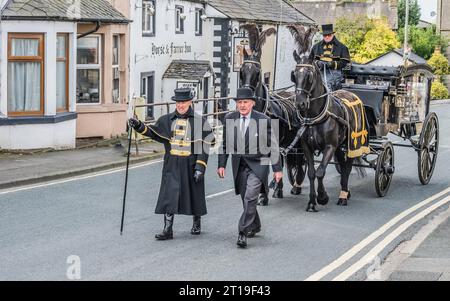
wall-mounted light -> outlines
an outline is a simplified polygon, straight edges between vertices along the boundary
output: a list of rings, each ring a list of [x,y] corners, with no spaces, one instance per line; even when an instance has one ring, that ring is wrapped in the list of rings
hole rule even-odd
[[[146,6],[151,16],[152,14],[152,17],[155,13],[155,9],[152,3],[150,6]],[[135,5],[135,9],[140,9],[144,7],[142,5],[140,6],[139,7],[138,2],[136,2]]]
[[[206,21],[208,17],[207,15],[203,14],[200,16],[200,18],[202,21]]]

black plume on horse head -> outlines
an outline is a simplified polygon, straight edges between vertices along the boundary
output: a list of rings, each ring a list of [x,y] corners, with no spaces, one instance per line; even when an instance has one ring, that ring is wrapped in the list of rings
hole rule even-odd
[[[276,34],[275,28],[269,28],[261,32],[258,28],[256,24],[245,24],[240,26],[240,28],[245,30],[248,32],[249,38],[250,49],[252,50],[252,54],[250,55],[245,52],[245,59],[249,59],[259,61],[261,57],[262,53],[262,46],[266,43],[267,37],[272,36],[270,35]]]
[[[319,30],[315,27],[310,27],[307,29],[301,25],[293,24],[295,25],[288,25],[287,27],[290,32],[294,38],[297,48],[294,52],[294,58],[297,63],[306,63],[312,48],[313,37]]]

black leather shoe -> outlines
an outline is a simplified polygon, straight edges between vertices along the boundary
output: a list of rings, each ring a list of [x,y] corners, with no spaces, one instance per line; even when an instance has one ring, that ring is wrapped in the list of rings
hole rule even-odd
[[[193,219],[193,225],[191,230],[191,234],[194,235],[200,235],[201,233],[201,217],[199,216],[194,216]]]
[[[261,228],[259,227],[257,228],[252,230],[247,233],[247,237],[249,238],[253,238],[255,235],[261,231]]]
[[[172,227],[173,225],[174,215],[172,214],[165,214],[164,217],[164,228],[162,232],[158,234],[154,235],[157,240],[166,240],[173,239],[173,231]]]
[[[267,194],[263,193],[261,193],[258,198],[258,200],[257,205],[260,206],[268,206],[269,201],[268,198]]]
[[[241,248],[246,248],[247,246],[247,238],[245,234],[243,233],[239,233],[238,239],[237,241],[237,245]]]

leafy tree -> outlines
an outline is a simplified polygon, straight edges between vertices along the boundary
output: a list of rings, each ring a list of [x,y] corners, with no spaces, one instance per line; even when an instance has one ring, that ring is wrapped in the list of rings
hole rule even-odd
[[[412,48],[413,52],[417,54],[425,59],[429,59],[432,55],[437,45],[440,47],[442,51],[445,51],[446,46],[445,39],[436,33],[436,27],[434,26],[430,27],[426,29],[418,28],[415,26],[411,26],[409,29],[408,43]],[[400,28],[398,32],[398,38],[400,43],[404,43],[404,28]]]
[[[365,63],[393,49],[400,47],[400,43],[397,39],[396,34],[390,28],[386,20],[384,19],[377,20],[373,20],[374,28],[368,31],[364,37],[364,40],[360,47],[359,51],[354,54],[354,60],[359,63]]]
[[[406,1],[409,1],[409,20],[408,24],[411,25],[418,25],[421,15],[420,7],[417,0],[400,0],[398,3],[398,24],[399,28],[404,28],[405,26],[406,5]]]
[[[370,30],[374,29],[375,25],[368,17],[364,15],[360,15],[353,18],[347,18],[343,17],[337,19],[335,25],[337,38],[342,42],[348,47],[351,54],[354,55],[360,51],[361,46],[363,43],[366,35]]]

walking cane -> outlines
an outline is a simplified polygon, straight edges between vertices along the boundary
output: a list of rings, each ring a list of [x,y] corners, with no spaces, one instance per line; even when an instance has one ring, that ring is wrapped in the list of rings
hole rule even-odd
[[[131,148],[132,132],[133,128],[129,125],[128,124],[129,129],[128,134],[128,144],[127,161],[126,168],[125,183],[123,201],[122,213],[121,224],[120,234],[121,236],[123,232],[124,222],[125,211],[126,199],[127,191],[128,177],[129,165]]]
[[[120,235],[122,235],[123,231],[124,223],[125,211],[126,199],[127,191],[128,179],[129,165],[131,149],[131,144],[133,128],[130,126],[128,122],[127,123],[129,129],[128,132],[128,146],[127,159],[126,168],[125,183],[123,201],[121,224]],[[135,114],[135,110],[133,107],[133,117]]]

